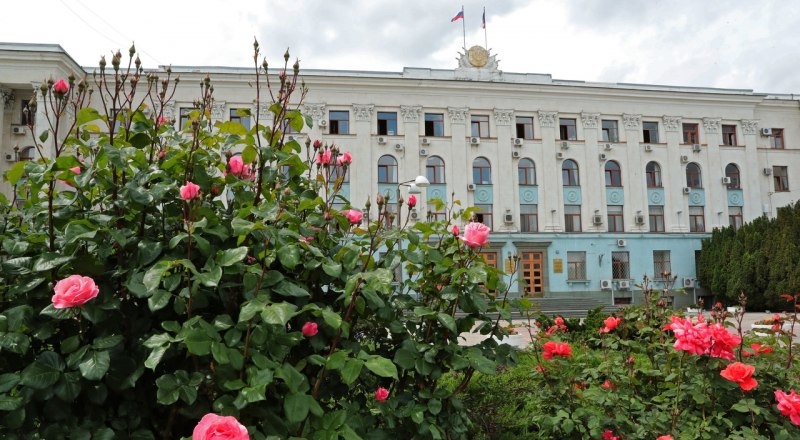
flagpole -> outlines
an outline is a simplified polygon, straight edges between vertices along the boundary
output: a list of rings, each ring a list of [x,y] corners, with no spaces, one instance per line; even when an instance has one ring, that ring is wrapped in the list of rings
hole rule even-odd
[[[483,9],[483,15],[482,17],[483,21],[483,25],[485,37],[485,47],[488,51],[488,43],[487,32],[486,28],[487,28],[486,24],[485,11],[485,6]]]
[[[461,18],[462,24],[463,42],[463,46],[466,51],[466,47],[465,28],[465,20],[464,11],[464,7],[462,4],[462,20]]]

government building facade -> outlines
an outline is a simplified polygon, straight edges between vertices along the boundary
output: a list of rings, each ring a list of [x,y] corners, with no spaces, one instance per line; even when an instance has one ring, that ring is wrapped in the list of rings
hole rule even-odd
[[[495,55],[477,45],[459,55],[455,69],[406,68],[401,72],[300,70],[309,91],[301,109],[313,118],[313,126],[291,135],[303,145],[307,138],[337,145],[355,158],[343,191],[356,209],[378,193],[394,195],[400,187],[407,200],[405,183],[423,174],[431,184],[422,190],[414,217],[419,221],[445,218],[446,213],[428,200],[453,198],[478,209],[477,219],[491,227],[490,245],[482,250],[488,263],[507,268],[516,256],[520,269],[513,279],[513,293],[528,297],[591,298],[608,305],[641,302],[640,279],[646,274],[661,289],[665,272],[678,276],[675,287],[685,289],[687,295],[676,297],[676,305],[686,305],[709,293],[696,282],[695,256],[714,227],[739,226],[760,216],[775,216],[777,208],[799,200],[800,174],[800,100],[792,95],[764,94],[740,90],[554,80],[550,75],[501,72]],[[19,160],[36,159],[27,126],[29,119],[41,120],[26,106],[43,79],[85,75],[93,69],[80,67],[60,46],[0,43],[0,174]],[[238,109],[266,112],[253,106],[252,68],[171,67],[182,79],[173,103],[165,112],[177,124],[185,123],[201,78],[210,73],[216,91],[212,119],[252,123],[238,115]],[[3,183],[1,191],[9,197],[14,189]]]

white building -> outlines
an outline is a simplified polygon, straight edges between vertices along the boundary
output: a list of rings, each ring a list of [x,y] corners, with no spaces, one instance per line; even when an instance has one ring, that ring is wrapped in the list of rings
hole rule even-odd
[[[662,271],[671,271],[691,293],[682,302],[693,302],[695,253],[713,228],[750,221],[761,215],[774,216],[777,208],[798,200],[800,167],[800,100],[791,95],[766,95],[743,90],[562,81],[545,74],[508,73],[499,70],[495,57],[477,46],[462,54],[457,69],[406,68],[401,72],[382,72],[301,70],[309,91],[303,110],[314,118],[314,126],[295,136],[335,143],[355,156],[346,193],[356,208],[378,192],[394,194],[399,184],[421,174],[432,181],[417,208],[421,219],[430,208],[426,200],[454,196],[466,205],[482,208],[482,220],[492,227],[491,246],[485,250],[487,261],[502,265],[514,254],[522,258],[520,294],[553,297],[590,297],[617,303],[637,300],[635,283],[644,275],[658,279]],[[0,44],[0,88],[6,103],[0,111],[0,173],[27,154],[24,105],[44,78],[83,72],[58,45]],[[236,108],[252,108],[251,68],[172,67],[183,79],[170,115],[180,123],[181,113],[191,109],[199,79],[208,73],[213,79],[216,100],[213,118],[226,120],[236,116]]]

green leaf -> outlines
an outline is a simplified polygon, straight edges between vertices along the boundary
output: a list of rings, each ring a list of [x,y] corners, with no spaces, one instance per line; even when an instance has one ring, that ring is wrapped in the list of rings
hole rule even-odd
[[[170,345],[166,345],[153,348],[144,363],[145,367],[154,370],[160,362]]]
[[[20,333],[0,333],[0,352],[7,351],[21,355],[27,353],[30,346],[30,340],[27,335]]]
[[[76,118],[76,123],[79,127],[89,122],[97,120],[102,119],[102,117],[96,109],[89,107],[85,107],[78,111]]]
[[[368,369],[377,375],[383,377],[390,377],[396,379],[398,379],[397,369],[394,363],[390,360],[386,358],[378,356],[375,356],[368,359],[365,364]]]
[[[62,400],[66,402],[72,402],[80,393],[82,389],[80,380],[82,376],[76,372],[70,372],[64,374],[54,389],[55,394]]]
[[[45,272],[59,267],[73,260],[75,257],[67,256],[62,256],[61,254],[53,253],[44,253],[36,260],[31,269],[34,272]]]
[[[229,121],[224,122],[219,122],[216,124],[220,131],[220,133],[227,134],[231,134],[241,136],[247,136],[247,130],[241,123],[237,122]]]
[[[163,308],[167,306],[172,296],[170,292],[162,289],[158,289],[152,296],[148,298],[148,306],[150,311],[154,312]]]
[[[340,263],[332,262],[327,262],[322,264],[323,271],[328,275],[332,277],[337,278],[341,275],[342,270],[342,266]]]
[[[306,297],[311,295],[307,290],[300,286],[288,281],[281,281],[278,285],[273,288],[275,292],[285,296],[296,297]]]
[[[278,252],[278,257],[282,265],[288,269],[293,269],[299,264],[300,260],[300,251],[298,247],[293,245],[289,245],[287,246],[283,246]]]
[[[222,276],[222,268],[218,266],[214,266],[207,271],[201,272],[193,278],[198,282],[205,286],[210,287],[216,287],[218,284]]]
[[[26,161],[19,161],[12,166],[9,170],[7,170],[4,177],[12,186],[16,186],[19,181],[24,174],[25,170],[24,168]]]
[[[64,361],[56,352],[48,351],[41,354],[34,362],[29,365],[22,371],[20,384],[35,389],[42,390],[52,386],[57,383],[65,366]]]
[[[5,393],[10,390],[20,382],[20,376],[15,373],[7,373],[3,374],[0,374],[0,393]]]
[[[0,395],[0,411],[13,411],[19,409],[23,404],[23,398],[20,396],[16,396]]]
[[[453,317],[448,314],[441,312],[439,312],[437,316],[438,321],[449,330],[454,333],[457,333],[456,323]]]
[[[349,385],[353,383],[359,376],[361,371],[364,364],[363,360],[357,359],[350,359],[346,361],[346,362],[340,373],[344,384]]]
[[[276,325],[285,326],[289,319],[293,317],[297,307],[293,304],[282,302],[283,303],[272,304],[264,308],[264,309],[261,313],[262,320],[266,323]]]
[[[222,267],[227,267],[232,265],[243,260],[246,256],[248,252],[248,248],[244,246],[236,248],[223,250],[217,253],[216,260],[217,264]]]
[[[289,394],[284,400],[284,411],[288,422],[293,423],[299,423],[306,419],[306,418],[310,409],[308,398],[312,397],[305,394]]]
[[[106,373],[110,365],[110,356],[107,350],[102,351],[90,350],[84,357],[82,362],[78,365],[82,376],[88,380],[101,380]]]
[[[112,336],[101,337],[95,338],[92,344],[92,347],[97,350],[106,350],[114,347],[124,341],[124,337],[121,335],[110,335]]]
[[[198,329],[190,330],[184,341],[187,349],[191,354],[202,356],[208,355],[210,351],[212,339],[203,331]]]
[[[157,289],[160,283],[165,271],[171,267],[172,262],[167,260],[161,260],[148,269],[145,274],[142,281],[148,292],[151,292]]]
[[[66,243],[72,243],[77,240],[82,239],[90,239],[95,237],[97,231],[89,226],[90,222],[83,220],[77,220],[69,223],[66,227],[64,233],[64,238]]]
[[[256,158],[257,154],[257,150],[251,145],[247,145],[242,152],[242,159],[245,164],[248,164],[253,162]]]
[[[326,308],[327,309],[322,309],[322,313],[323,319],[328,326],[334,329],[339,329],[342,323],[342,317],[337,313],[330,310]]]

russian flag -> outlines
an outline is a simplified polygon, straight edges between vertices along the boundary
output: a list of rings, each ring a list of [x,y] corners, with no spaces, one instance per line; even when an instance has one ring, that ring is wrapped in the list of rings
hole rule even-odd
[[[464,19],[464,13],[463,9],[457,13],[451,20],[451,22],[454,22],[460,19]]]

